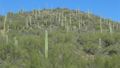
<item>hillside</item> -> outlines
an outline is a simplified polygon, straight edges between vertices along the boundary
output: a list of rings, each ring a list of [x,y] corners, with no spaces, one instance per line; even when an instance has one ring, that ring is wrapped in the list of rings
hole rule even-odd
[[[120,66],[119,64],[120,60],[119,61],[120,55],[120,23],[118,22],[113,21],[109,19],[105,19],[95,15],[89,12],[87,13],[77,10],[71,10],[64,8],[65,9],[57,8],[56,9],[52,9],[34,10],[30,12],[19,11],[18,13],[14,13],[10,12],[5,16],[0,16],[0,68],[119,68]]]

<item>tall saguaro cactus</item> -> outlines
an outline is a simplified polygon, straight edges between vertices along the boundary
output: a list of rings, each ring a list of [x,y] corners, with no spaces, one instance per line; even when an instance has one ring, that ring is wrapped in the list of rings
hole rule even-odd
[[[58,13],[58,21],[60,24],[61,20],[61,15],[62,14]]]
[[[77,16],[79,12],[79,8],[78,10],[77,8],[75,14],[76,12],[76,16]]]
[[[68,17],[64,16],[64,20],[65,28],[68,33],[69,30],[69,24],[67,22],[67,18]]]
[[[6,26],[7,16],[6,14],[4,21],[4,26],[3,31],[5,34],[6,30]]]
[[[29,16],[29,25],[33,24],[32,23],[32,19],[31,18],[33,17]]]
[[[102,19],[100,17],[100,32],[102,33],[103,32],[102,25]]]
[[[90,17],[90,10],[88,10],[87,15],[89,19]]]
[[[69,21],[71,26],[72,22],[72,14],[70,14],[70,20]]]
[[[111,25],[110,21],[108,21],[109,25],[109,30],[111,35],[113,33],[112,29],[112,25]]]
[[[63,18],[64,16],[63,11],[61,14],[61,26],[64,26],[64,22]]]
[[[3,37],[5,38],[6,44],[8,44],[8,38],[7,31],[9,30],[6,30],[6,26],[7,16],[7,14],[4,19],[3,26],[3,30],[1,32]]]
[[[45,57],[47,60],[48,56],[48,32],[49,31],[45,30]]]
[[[100,33],[102,34],[103,31],[102,26],[102,19],[100,17]],[[100,36],[99,41],[99,45],[102,45],[102,40]]]
[[[81,28],[81,23],[79,19],[79,24],[78,27],[80,31]]]

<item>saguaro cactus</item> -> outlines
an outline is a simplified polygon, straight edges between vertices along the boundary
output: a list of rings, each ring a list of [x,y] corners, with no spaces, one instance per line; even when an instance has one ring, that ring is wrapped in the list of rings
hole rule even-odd
[[[109,29],[111,35],[113,33],[112,28],[112,26],[109,19],[108,24],[109,22]]]
[[[78,24],[79,31],[81,27],[81,23],[79,19],[79,26]]]
[[[100,33],[102,34],[103,31],[102,26],[102,19],[100,17]],[[102,44],[102,40],[103,39],[99,38],[99,43],[100,47]]]
[[[61,14],[61,26],[64,26],[64,22],[63,18],[64,16],[63,11]]]
[[[78,10],[77,8],[75,14],[76,12],[76,16],[77,16],[79,12],[79,8]]]
[[[32,23],[32,18],[33,17],[29,16],[29,25],[33,24]]]
[[[8,42],[8,38],[7,31],[9,30],[6,30],[6,26],[7,16],[6,14],[3,25],[3,30],[1,32],[3,37],[4,37],[7,45]]]
[[[3,30],[4,34],[6,31],[6,27],[7,15],[6,15],[4,21],[4,25]]]
[[[61,20],[61,15],[62,14],[58,13],[58,21],[60,24]]]
[[[69,30],[69,23],[67,22],[67,18],[68,17],[64,16],[64,20],[65,28],[68,33]]]
[[[102,19],[100,17],[100,32],[102,33],[103,32],[102,27]]]
[[[45,30],[45,57],[47,60],[48,56],[48,32],[49,31]]]
[[[88,10],[87,15],[89,19],[90,17],[90,10]]]
[[[69,21],[71,26],[72,22],[72,14],[70,14],[70,20]]]

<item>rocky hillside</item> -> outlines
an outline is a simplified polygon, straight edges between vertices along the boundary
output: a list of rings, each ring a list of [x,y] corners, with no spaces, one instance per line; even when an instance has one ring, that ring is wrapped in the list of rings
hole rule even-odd
[[[87,13],[83,12],[79,10],[73,10],[57,8],[58,9],[52,9],[34,10],[30,12],[19,11],[18,13],[14,13],[10,12],[5,16],[0,16],[0,68],[119,68],[120,66],[119,64],[120,60],[119,61],[120,55],[120,24],[119,22],[115,22],[109,19],[105,19],[95,15],[89,12]]]

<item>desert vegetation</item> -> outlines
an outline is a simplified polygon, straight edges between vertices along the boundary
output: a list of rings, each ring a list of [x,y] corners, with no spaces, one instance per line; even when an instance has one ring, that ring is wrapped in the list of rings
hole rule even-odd
[[[118,22],[113,21],[109,19],[105,19],[101,17],[95,15],[89,12],[86,13],[82,11],[78,10],[70,10],[66,8],[58,8],[54,9],[50,9],[34,10],[30,12],[20,11],[16,13],[9,12],[8,14],[4,16],[0,15],[0,68],[119,68],[120,66],[120,23]]]

